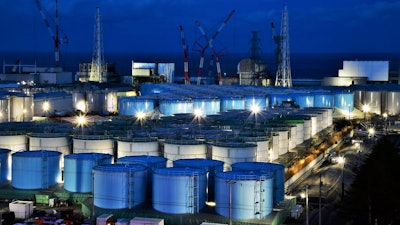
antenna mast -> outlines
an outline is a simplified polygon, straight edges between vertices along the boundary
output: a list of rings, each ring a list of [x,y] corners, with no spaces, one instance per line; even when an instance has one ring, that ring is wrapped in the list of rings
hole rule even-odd
[[[288,18],[287,5],[285,5],[282,14],[281,32],[279,37],[273,36],[274,39],[277,45],[277,68],[276,75],[275,86],[288,87],[292,87],[291,69],[290,64],[290,60],[289,39]],[[273,30],[274,28],[273,23],[271,25]]]
[[[92,60],[90,72],[89,81],[100,82],[106,82],[105,71],[104,49],[103,46],[103,33],[101,23],[100,7],[97,7],[97,11],[95,19],[94,38],[94,43],[93,47]]]

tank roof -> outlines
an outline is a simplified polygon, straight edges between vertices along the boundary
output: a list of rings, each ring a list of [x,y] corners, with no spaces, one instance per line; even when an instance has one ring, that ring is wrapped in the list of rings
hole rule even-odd
[[[118,162],[135,162],[150,163],[165,162],[167,159],[163,157],[157,156],[139,155],[141,156],[134,155],[136,156],[125,156],[117,159]]]
[[[142,171],[147,169],[147,167],[143,165],[139,164],[109,164],[105,165],[101,165],[93,167],[93,170],[99,171],[116,172],[127,172]]]
[[[152,172],[155,174],[160,174],[178,176],[192,176],[198,174],[198,175],[202,175],[206,173],[206,171],[201,169],[194,168],[190,168],[186,167],[185,168],[175,167],[170,167],[168,168],[164,168],[156,169]]]
[[[46,150],[39,150],[35,151],[28,151],[16,152],[11,155],[14,157],[40,157],[57,156],[61,155],[61,152]]]
[[[272,175],[270,174],[265,174],[257,172],[249,171],[251,172],[243,171],[230,171],[226,172],[218,173],[217,172],[216,177],[223,179],[230,180],[228,181],[241,180],[255,180],[266,179],[270,179]]]
[[[111,158],[112,156],[113,155],[102,153],[77,153],[73,154],[69,154],[64,156],[65,159],[72,159],[89,160],[94,160],[107,158]]]
[[[174,166],[177,164],[178,164],[181,166],[201,166],[208,167],[217,166],[221,166],[225,163],[222,161],[210,159],[198,158],[193,158],[191,159],[180,159],[176,160],[173,162]]]
[[[236,168],[238,168],[248,170],[265,170],[263,169],[271,170],[284,169],[284,165],[272,163],[264,162],[239,162],[231,165],[233,169]]]

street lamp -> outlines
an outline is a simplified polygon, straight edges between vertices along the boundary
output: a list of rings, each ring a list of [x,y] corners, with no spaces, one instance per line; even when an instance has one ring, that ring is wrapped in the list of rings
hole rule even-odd
[[[203,116],[203,112],[202,109],[198,108],[196,109],[194,109],[194,113],[195,119],[197,119],[198,124],[200,133],[201,136],[201,117]]]
[[[306,202],[306,225],[309,225],[309,211],[308,196],[308,192],[309,188],[308,183],[305,187],[305,193],[301,193],[301,198],[305,199],[303,198],[305,198]]]
[[[370,106],[368,105],[363,105],[363,108],[362,106],[364,113],[364,120],[366,120],[366,116],[367,114],[370,110]]]
[[[254,114],[255,126],[257,126],[257,115],[261,110],[259,105],[255,104],[253,104],[250,109],[252,114]]]
[[[43,101],[42,108],[44,112],[45,116],[47,116],[47,113],[50,109],[50,103],[47,101],[45,101],[44,103]]]
[[[344,156],[340,156],[339,158],[338,156],[338,163],[341,164],[342,164],[341,176],[342,184],[341,195],[343,201],[344,195],[344,170],[345,162],[345,158]]]
[[[83,129],[83,128],[87,123],[87,119],[85,115],[78,115],[76,119],[78,126],[82,127],[81,128],[82,135],[84,134]]]
[[[142,128],[143,122],[144,118],[145,120],[146,114],[144,112],[140,111],[136,113],[136,118],[140,121],[140,125]]]

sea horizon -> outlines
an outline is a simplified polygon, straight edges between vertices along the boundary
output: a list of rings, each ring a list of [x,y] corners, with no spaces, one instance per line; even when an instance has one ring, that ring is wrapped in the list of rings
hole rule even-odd
[[[337,76],[338,70],[342,69],[343,61],[348,60],[356,60],[389,61],[389,71],[399,71],[400,65],[400,53],[292,53],[290,57],[291,71],[292,79],[322,79],[325,77]],[[132,61],[139,62],[154,62],[175,63],[175,77],[183,77],[183,53],[177,52],[173,53],[104,53],[106,62],[115,64],[117,73],[121,75],[131,75],[131,67]],[[19,60],[23,64],[36,65],[40,67],[50,67],[55,66],[54,53],[50,52],[0,52],[0,56],[1,64],[12,64]],[[92,53],[78,52],[63,52],[60,57],[60,61],[61,65],[65,71],[71,71],[74,75],[79,69],[79,63],[87,62],[91,62]],[[220,63],[222,73],[228,76],[232,76],[237,73],[237,66],[241,59],[249,58],[251,53],[231,53],[220,56]],[[200,57],[200,53],[194,52],[189,55],[189,73],[191,77],[197,77]],[[260,54],[260,58],[264,60],[271,75],[274,76],[276,69],[276,57],[272,54]],[[209,72],[210,64],[210,55],[206,55],[203,68],[203,76]],[[212,67],[212,73],[216,74],[215,60]]]

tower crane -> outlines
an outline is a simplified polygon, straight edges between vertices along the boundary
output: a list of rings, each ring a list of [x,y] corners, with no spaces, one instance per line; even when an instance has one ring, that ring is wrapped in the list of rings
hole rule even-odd
[[[181,24],[180,26],[181,38],[184,54],[184,74],[185,84],[190,84],[190,79],[188,70],[189,64],[188,50],[186,42],[184,35],[183,28]]]
[[[56,10],[55,15],[56,13],[55,24],[55,34],[51,28],[50,24],[44,12],[43,13],[43,9],[39,0],[36,0],[36,4],[39,11],[51,36],[54,42],[55,54],[55,66],[58,67],[60,66],[60,42],[59,33],[58,14],[58,0],[54,1],[56,2]],[[67,45],[68,41],[67,36],[66,36],[62,39],[62,43]]]
[[[221,84],[222,75],[221,74],[219,59],[219,55],[215,50],[212,44],[212,43],[215,39],[217,36],[225,26],[229,20],[235,12],[235,10],[232,10],[225,19],[218,29],[211,38],[212,39],[209,39],[201,25],[199,21],[196,21],[196,24],[199,28],[203,36],[207,42],[205,46],[202,48],[198,74],[198,80],[197,84],[200,84],[204,61],[204,55],[205,51],[209,46],[212,51],[215,57],[218,77],[218,82]]]

